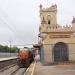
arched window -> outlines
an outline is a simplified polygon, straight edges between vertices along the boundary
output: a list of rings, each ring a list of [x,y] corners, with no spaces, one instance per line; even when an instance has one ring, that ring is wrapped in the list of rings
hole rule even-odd
[[[48,24],[52,23],[50,22],[51,16],[50,15],[47,16]]]
[[[50,24],[50,20],[48,20],[48,24]]]

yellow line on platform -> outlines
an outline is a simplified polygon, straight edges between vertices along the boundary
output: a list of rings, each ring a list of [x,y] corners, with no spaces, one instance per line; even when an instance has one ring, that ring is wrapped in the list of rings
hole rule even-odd
[[[24,74],[25,75],[26,75],[26,74],[29,69],[29,66]]]
[[[35,61],[32,71],[31,75],[33,75],[35,69],[36,61]]]
[[[31,68],[32,63],[30,66],[29,66],[24,74],[25,75],[27,75],[27,72],[29,72],[30,68],[33,69],[31,71],[31,75],[33,75],[35,67],[36,61],[35,61],[32,68]]]

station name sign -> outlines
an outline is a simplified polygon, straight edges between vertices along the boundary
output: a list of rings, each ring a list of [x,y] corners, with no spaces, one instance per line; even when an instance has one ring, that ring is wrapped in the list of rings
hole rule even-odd
[[[72,36],[68,35],[50,35],[50,38],[70,38]]]

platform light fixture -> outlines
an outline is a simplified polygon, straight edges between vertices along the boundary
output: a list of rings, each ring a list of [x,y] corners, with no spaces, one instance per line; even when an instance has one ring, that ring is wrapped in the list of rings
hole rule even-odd
[[[45,32],[41,33],[37,36],[43,39],[45,39],[47,35],[47,33],[43,33]]]

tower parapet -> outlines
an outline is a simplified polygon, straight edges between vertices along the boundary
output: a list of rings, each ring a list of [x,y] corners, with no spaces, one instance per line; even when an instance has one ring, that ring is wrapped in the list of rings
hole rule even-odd
[[[75,29],[75,17],[73,17],[72,23],[72,27],[74,31]]]
[[[41,12],[48,12],[57,11],[57,5],[56,4],[51,6],[52,7],[47,8],[43,8],[41,4],[40,5]]]
[[[52,27],[47,24],[44,24],[40,26],[39,31],[42,32],[63,32],[67,31],[65,32],[70,31],[74,31],[72,29],[74,28],[71,26],[65,25],[67,26],[62,26],[58,25],[58,24]]]
[[[73,17],[72,23],[75,23],[75,17]]]
[[[42,4],[40,4],[40,11],[42,8]]]

